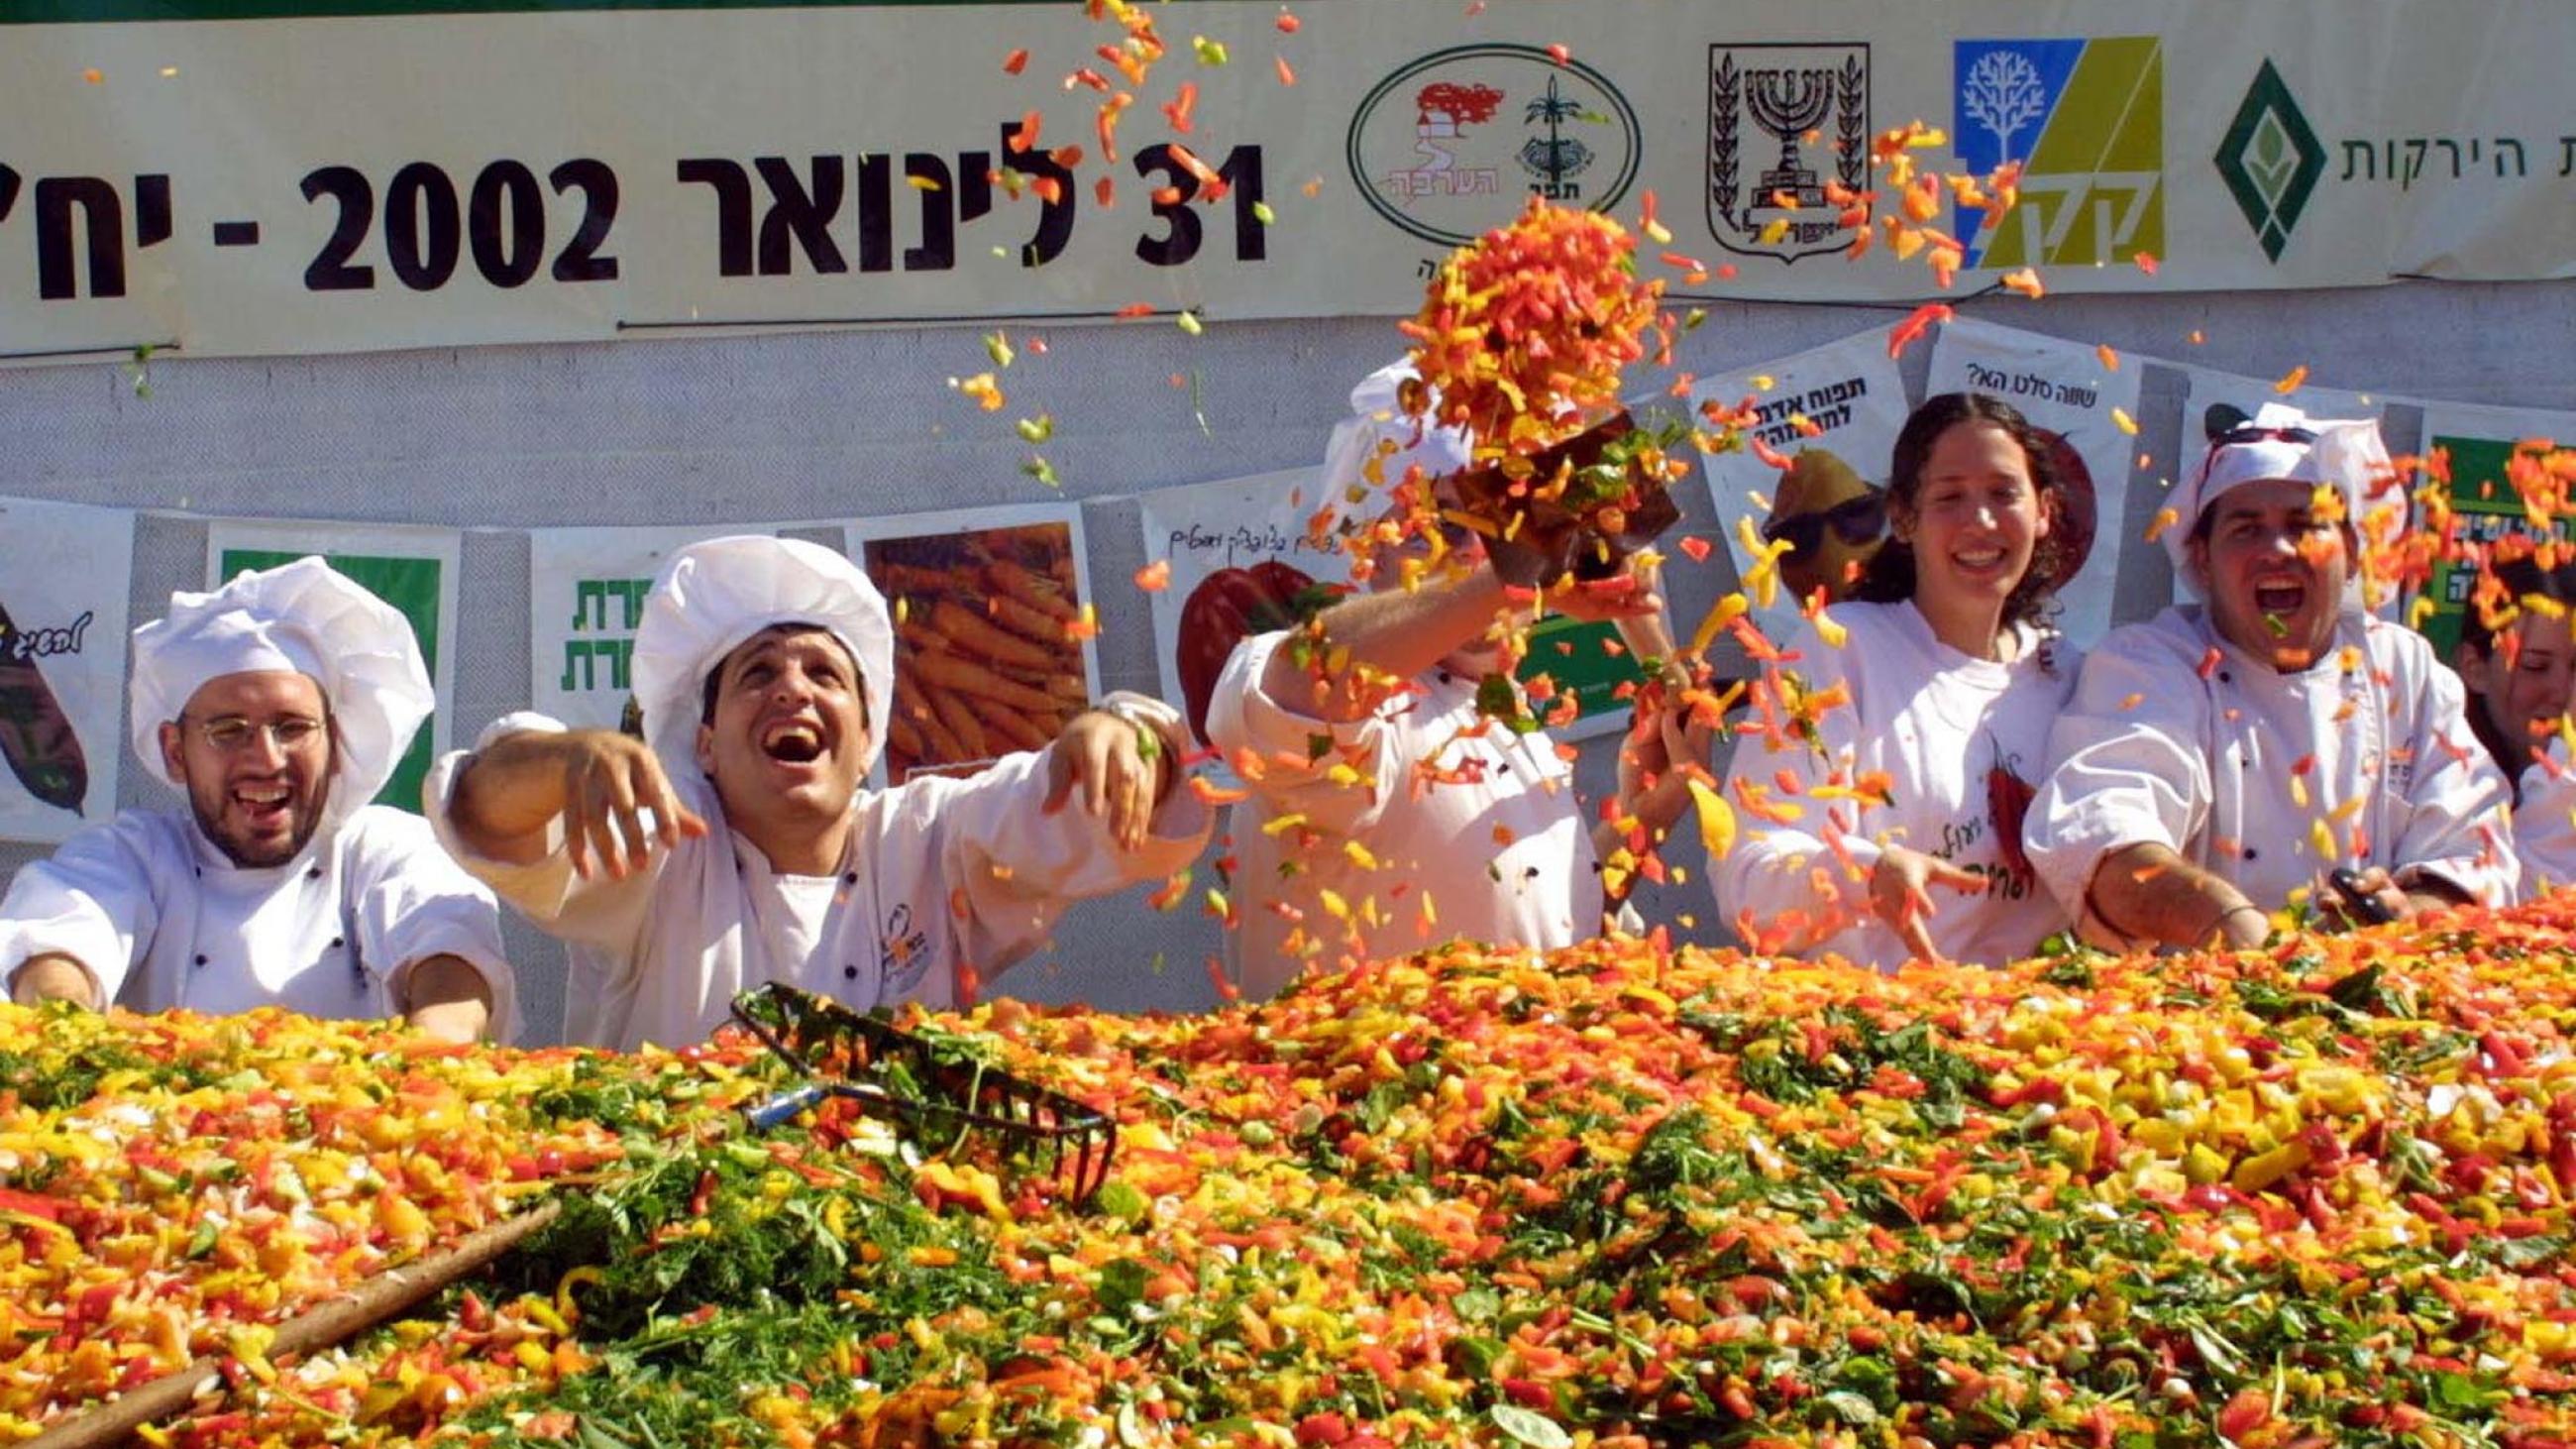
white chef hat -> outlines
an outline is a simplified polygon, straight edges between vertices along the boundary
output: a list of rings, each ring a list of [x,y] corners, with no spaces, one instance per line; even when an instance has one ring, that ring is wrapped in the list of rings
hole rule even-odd
[[[213,679],[244,672],[291,671],[315,679],[329,705],[338,736],[338,766],[325,811],[325,824],[335,823],[376,797],[436,701],[411,625],[398,610],[339,573],[316,555],[263,571],[244,571],[212,593],[175,593],[165,618],[144,625],[133,633],[132,744],[147,769],[174,784],[159,746],[159,725],[176,720],[196,692]]]
[[[2254,417],[2216,438],[2173,497],[2177,523],[2163,531],[2162,540],[2179,583],[2196,597],[2201,593],[2188,568],[2188,544],[2206,510],[2225,493],[2241,485],[2268,480],[2284,480],[2331,488],[2342,498],[2348,520],[2358,529],[2375,496],[2398,482],[2376,420],[2315,420],[2291,405],[2266,402]]]
[[[891,716],[892,628],[886,604],[871,580],[844,554],[811,543],[763,535],[711,539],[679,550],[666,562],[648,597],[634,645],[632,675],[646,735],[668,766],[694,768],[694,732],[702,717],[705,679],[734,649],[769,627],[789,623],[809,624],[831,633],[849,651],[858,668],[871,722],[864,768],[873,766]]]
[[[1328,444],[1323,478],[1329,507],[1348,508],[1347,493],[1353,486],[1367,486],[1367,464],[1388,441],[1396,444],[1379,465],[1379,481],[1389,488],[1401,482],[1414,464],[1420,463],[1426,481],[1465,469],[1472,461],[1472,437],[1464,428],[1435,427],[1402,411],[1399,389],[1417,376],[1410,363],[1400,361],[1381,368],[1364,378],[1350,393],[1351,417],[1337,425]]]

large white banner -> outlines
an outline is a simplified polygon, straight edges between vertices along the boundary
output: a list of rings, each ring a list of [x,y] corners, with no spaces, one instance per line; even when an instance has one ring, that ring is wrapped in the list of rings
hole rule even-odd
[[[117,808],[117,780],[126,741],[119,727],[123,717],[133,519],[128,512],[55,503],[0,498],[0,763],[0,838],[50,843],[61,841],[85,824],[112,818]]]
[[[1864,564],[1886,537],[1885,485],[1893,444],[1910,411],[1903,380],[1882,328],[1778,360],[1699,380],[1690,395],[1694,406],[1711,399],[1730,409],[1750,400],[1758,417],[1749,439],[1792,464],[1786,473],[1754,448],[1702,455],[1703,474],[1739,580],[1752,562],[1744,547],[1745,520],[1764,543],[1791,542],[1780,569],[1783,585],[1770,608],[1755,607],[1754,621],[1768,639],[1785,642],[1809,593],[1818,586],[1839,589],[1853,566]]]
[[[2058,626],[2077,647],[2089,647],[2110,627],[2120,550],[2128,543],[2123,525],[2128,486],[2134,460],[2142,450],[2135,431],[2144,359],[2128,359],[2114,368],[2099,348],[1967,319],[1944,323],[1932,360],[1925,393],[1984,392],[2009,402],[2050,438],[2070,510],[2060,523],[2072,545],[2068,571],[2058,588]]]
[[[1624,0],[1304,5],[1287,31],[1278,8],[1191,0],[1136,8],[1169,50],[1149,68],[1078,4],[603,6],[468,13],[437,0],[400,14],[388,0],[40,1],[5,28],[0,84],[0,354],[32,362],[172,346],[196,356],[660,336],[690,330],[1194,312],[1216,319],[1410,312],[1433,260],[1542,196],[1635,219],[1651,193],[1673,238],[1644,257],[1683,291],[1723,299],[1929,296],[1929,272],[1881,238],[1856,264],[1839,256],[1864,237],[1840,198],[1872,186],[1872,138],[1920,119],[1949,143],[1908,153],[1927,169],[2020,167],[2009,213],[1934,192],[1932,221],[1961,243],[1962,289],[2034,265],[2058,291],[2217,290],[2576,275],[2575,145],[2563,100],[2576,11],[2561,0],[2352,0],[2352,4],[2244,6],[2240,0],[1976,0],[1896,7],[1877,0]]]
[[[214,520],[208,526],[207,574],[210,587],[246,569],[266,569],[313,553],[323,556],[334,568],[398,609],[412,626],[440,705],[402,758],[376,802],[419,812],[423,782],[432,761],[449,748],[454,687],[457,593],[461,536],[456,530],[430,527],[257,520]]]
[[[631,666],[634,638],[651,584],[669,553],[691,542],[741,531],[716,525],[641,528],[556,528],[530,531],[530,707],[575,728],[616,729],[623,726],[632,692]]]

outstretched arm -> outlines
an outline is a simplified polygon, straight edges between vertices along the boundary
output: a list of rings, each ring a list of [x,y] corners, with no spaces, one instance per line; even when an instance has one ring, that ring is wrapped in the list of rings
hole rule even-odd
[[[2192,864],[2160,843],[2137,843],[2105,853],[2097,867],[2085,897],[2086,912],[2123,937],[2181,947],[2220,946],[2247,948],[2261,945],[2269,933],[2269,917],[2234,885]]]
[[[1316,619],[1316,633],[1295,638],[1272,655],[1262,686],[1269,697],[1288,704],[1309,705],[1315,719],[1343,724],[1371,715],[1393,687],[1433,668],[1441,659],[1477,641],[1494,627],[1508,600],[1503,584],[1488,570],[1478,569],[1424,582],[1418,588],[1352,596],[1326,610]]]
[[[575,872],[620,878],[641,867],[654,847],[671,848],[683,837],[705,835],[706,823],[680,804],[656,756],[647,745],[614,731],[524,731],[503,736],[461,764],[449,800],[450,822],[463,843],[476,854],[508,864],[532,865],[549,855],[551,827],[559,820]],[[651,811],[654,828],[645,830],[640,812]]]
[[[1478,643],[1503,624],[1516,605],[1541,603],[1570,617],[1590,621],[1661,620],[1663,604],[1650,573],[1640,571],[1593,583],[1565,581],[1545,590],[1510,584],[1492,567],[1435,576],[1416,587],[1350,597],[1317,616],[1315,630],[1273,653],[1261,688],[1272,700],[1304,709],[1325,723],[1347,723],[1369,717],[1395,687],[1433,668],[1446,656]]]

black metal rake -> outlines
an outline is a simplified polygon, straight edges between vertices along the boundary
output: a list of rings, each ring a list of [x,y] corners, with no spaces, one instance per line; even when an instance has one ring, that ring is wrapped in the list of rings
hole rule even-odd
[[[1117,1144],[1114,1118],[1000,1069],[940,1051],[933,1043],[814,994],[774,982],[736,996],[730,1014],[801,1079],[801,1086],[743,1110],[750,1128],[767,1131],[836,1096],[903,1128],[925,1147],[944,1147],[976,1134],[1001,1143],[1005,1164],[1042,1171],[1056,1181],[1075,1205],[1087,1201],[1106,1181]]]

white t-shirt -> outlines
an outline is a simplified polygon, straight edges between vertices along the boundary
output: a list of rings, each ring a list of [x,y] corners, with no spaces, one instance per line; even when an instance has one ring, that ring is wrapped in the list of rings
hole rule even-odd
[[[2514,812],[2515,845],[2521,868],[2520,895],[2527,900],[2559,885],[2576,882],[2576,771],[2570,771],[2565,742],[2553,740],[2545,757],[2524,769],[2520,784],[2521,802]]]
[[[781,876],[755,847],[726,827],[715,788],[694,765],[668,768],[678,802],[716,828],[654,855],[648,868],[621,880],[576,876],[561,842],[537,864],[518,866],[476,856],[455,833],[449,813],[461,752],[440,760],[426,787],[441,840],[461,863],[544,930],[569,944],[574,974],[567,1006],[567,1039],[621,1050],[695,1043],[724,1021],[736,993],[779,981],[865,1009],[913,1000],[940,1009],[963,1004],[968,972],[989,981],[1043,942],[1067,903],[1179,871],[1203,848],[1212,818],[1190,791],[1176,788],[1157,812],[1146,846],[1132,855],[1114,847],[1102,822],[1075,804],[1044,814],[1049,755],[1041,751],[1008,755],[967,780],[928,776],[854,799],[857,821],[840,870],[832,878]],[[540,716],[520,714],[495,722],[477,747],[519,729],[562,727]]]
[[[1260,777],[1245,782],[1253,796],[1233,809],[1234,894],[1240,925],[1228,935],[1237,981],[1247,1000],[1273,996],[1309,964],[1404,954],[1457,938],[1545,952],[1597,934],[1603,906],[1597,859],[1572,786],[1571,768],[1544,733],[1516,734],[1475,710],[1476,680],[1433,671],[1356,723],[1326,724],[1298,705],[1273,699],[1261,686],[1273,653],[1290,637],[1285,632],[1255,636],[1237,645],[1214,689],[1208,714],[1208,737],[1227,759],[1246,749],[1261,759]]]
[[[2020,854],[2017,820],[1998,822],[1999,772],[2026,787],[2038,782],[2050,722],[2072,692],[2078,656],[2066,643],[2023,627],[2011,663],[1977,659],[1941,642],[1912,602],[1834,604],[1825,616],[1848,631],[1841,648],[1827,644],[1813,623],[1803,624],[1788,648],[1800,656],[1793,669],[1815,693],[1848,688],[1851,703],[1822,711],[1814,744],[1745,735],[1736,743],[1728,796],[1740,802],[1736,779],[1760,786],[1802,813],[1794,823],[1766,824],[1738,804],[1739,842],[1711,871],[1720,912],[1750,943],[1789,925],[1788,949],[1804,956],[1833,955],[1891,972],[1911,955],[1894,929],[1871,910],[1867,881],[1884,845],[1898,845],[1942,858],[1986,878],[1986,890],[1974,896],[1934,884],[1928,928],[1936,949],[1949,961],[1996,965],[2023,958],[2066,920]],[[1813,796],[1818,787],[1847,786],[1884,773],[1886,804]],[[1795,795],[1781,789],[1782,772],[1799,788]]]
[[[455,955],[479,970],[492,993],[491,1035],[506,1042],[515,1034],[514,977],[504,957],[495,898],[442,851],[424,819],[389,807],[368,805],[314,839],[286,865],[254,869],[239,867],[212,845],[185,813],[131,810],[71,837],[52,857],[22,867],[0,905],[0,977],[35,955],[58,952],[77,958],[97,977],[104,998],[139,1011],[182,1009],[221,1015],[274,1005],[322,1018],[371,1019],[396,1015],[404,970],[435,955]]]
[[[2518,874],[2506,781],[2466,722],[2464,686],[2419,634],[2353,610],[2342,615],[2325,658],[2306,670],[2286,674],[2225,642],[2202,605],[2183,605],[2111,633],[2088,658],[2073,702],[2051,735],[2049,775],[2029,816],[2026,842],[2043,878],[2071,912],[2079,913],[2101,858],[2130,844],[2157,843],[2234,884],[2262,909],[2275,909],[2340,865],[2427,873],[2490,905],[2512,901]],[[2087,937],[2112,946],[2138,946],[2095,917],[2084,921]]]

